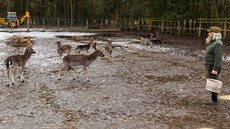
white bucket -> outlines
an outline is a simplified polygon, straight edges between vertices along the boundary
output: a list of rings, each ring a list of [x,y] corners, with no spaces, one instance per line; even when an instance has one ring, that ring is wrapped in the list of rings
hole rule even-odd
[[[217,93],[220,93],[222,86],[223,83],[221,81],[214,79],[210,79],[209,77],[206,82],[206,90]]]

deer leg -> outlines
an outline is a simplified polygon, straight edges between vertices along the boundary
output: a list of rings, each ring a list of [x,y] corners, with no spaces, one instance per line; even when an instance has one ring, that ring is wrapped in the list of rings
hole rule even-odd
[[[109,54],[108,56],[108,51],[105,51],[105,58],[107,58],[108,60]]]
[[[10,74],[10,70],[8,68],[7,70],[7,86],[9,86]]]
[[[10,69],[9,76],[11,80],[12,84],[13,86],[15,84],[14,77],[16,70],[17,69],[12,69],[11,71]]]
[[[83,71],[80,75],[79,77],[80,77],[85,73],[84,69]]]
[[[20,82],[23,83],[24,83],[24,76],[23,73],[24,75],[23,69],[25,68],[21,68],[21,77]]]
[[[112,55],[109,55],[108,60],[110,63],[112,60]]]
[[[88,77],[87,76],[87,67],[83,67],[83,71],[81,75],[80,74],[80,78],[83,74],[84,75],[86,80],[89,81]]]
[[[70,71],[74,69],[73,68],[69,66],[68,70],[67,68],[69,75],[73,78],[71,79],[75,80],[75,78],[72,72]]]
[[[63,70],[71,66],[67,65],[69,64],[64,63],[59,72],[58,76],[58,80],[61,80],[61,74]]]
[[[87,81],[88,82],[89,82],[88,73],[86,69],[85,73],[85,77]]]

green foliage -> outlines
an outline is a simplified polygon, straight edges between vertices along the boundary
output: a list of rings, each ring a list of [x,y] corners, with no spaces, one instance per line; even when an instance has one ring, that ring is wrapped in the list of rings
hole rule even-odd
[[[24,14],[27,7],[30,12],[32,17],[70,17],[71,15],[76,18],[82,17],[93,18],[103,18],[116,19],[116,20],[130,17],[137,18],[143,17],[160,18],[174,18],[178,19],[201,18],[199,17],[208,18],[225,18],[230,17],[230,0],[16,0],[0,0],[0,16],[5,16],[6,11],[16,11],[20,15]]]

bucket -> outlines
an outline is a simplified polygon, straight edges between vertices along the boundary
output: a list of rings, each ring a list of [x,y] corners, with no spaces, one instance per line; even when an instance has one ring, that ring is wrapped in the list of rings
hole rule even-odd
[[[206,82],[206,90],[217,93],[220,93],[222,86],[223,83],[221,81],[214,79],[210,79],[209,77]]]

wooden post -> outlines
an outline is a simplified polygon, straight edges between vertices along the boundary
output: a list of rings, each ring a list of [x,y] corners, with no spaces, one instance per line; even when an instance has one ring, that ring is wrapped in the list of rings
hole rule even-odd
[[[191,34],[192,28],[192,20],[190,18],[189,23],[189,31]]]
[[[193,31],[196,31],[196,20],[194,20],[193,25]]]
[[[60,19],[58,17],[57,21],[58,27],[59,29],[60,23]]]
[[[185,33],[186,29],[186,20],[184,20],[183,25],[183,30]]]
[[[201,35],[201,19],[199,22],[198,35],[199,38]]]
[[[223,38],[226,39],[227,35],[227,21],[225,19],[224,26],[224,31]]]
[[[45,27],[45,18],[43,18],[43,30]]]
[[[88,29],[89,22],[87,17],[86,24],[86,29]]]
[[[138,20],[137,22],[137,26],[138,32],[140,29],[140,23],[141,25],[140,20]]]
[[[180,25],[180,21],[178,19],[177,24],[177,28],[176,26],[178,33],[177,31],[177,35],[180,35],[181,31]]]
[[[152,25],[151,20],[147,20],[148,27],[148,31],[152,30],[151,29],[151,23]]]
[[[164,32],[164,20],[162,20],[161,23],[161,32]]]

